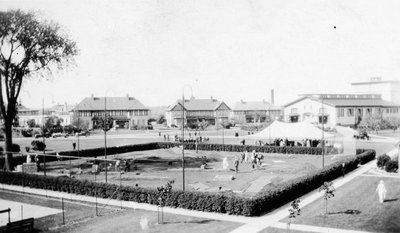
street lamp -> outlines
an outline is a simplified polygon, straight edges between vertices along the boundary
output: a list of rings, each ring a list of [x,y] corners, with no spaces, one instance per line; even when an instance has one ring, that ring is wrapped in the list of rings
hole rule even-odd
[[[322,108],[322,117],[321,121],[322,125],[322,140],[321,144],[322,148],[322,168],[324,168],[324,162],[325,150],[324,133],[324,108],[323,99],[322,95],[320,96]]]
[[[104,118],[103,122],[104,140],[104,145],[105,163],[105,181],[107,184],[107,132],[106,134],[107,128],[106,123],[107,119],[106,114],[107,116],[106,110],[107,112],[106,101],[107,96],[106,98],[107,93],[112,89],[107,89],[106,93],[105,91],[104,108]]]
[[[182,186],[183,192],[185,192],[185,172],[184,148],[184,134],[185,116],[185,112],[184,103],[185,105],[184,91],[186,87],[189,87],[191,91],[191,95],[193,98],[193,90],[191,86],[187,84],[183,87],[182,92],[182,179],[183,177]]]

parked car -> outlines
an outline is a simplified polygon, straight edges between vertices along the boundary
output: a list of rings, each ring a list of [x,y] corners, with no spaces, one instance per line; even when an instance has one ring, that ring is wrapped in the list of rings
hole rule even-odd
[[[89,136],[90,134],[91,133],[87,130],[83,131],[75,134],[78,136]]]
[[[51,136],[50,133],[45,133],[44,135],[41,133],[37,133],[37,135],[36,133],[34,137],[37,138],[39,138],[45,136],[43,137],[49,138]]]
[[[369,140],[370,138],[367,132],[365,131],[361,131],[363,132],[357,132],[356,135],[355,133],[353,137],[357,139],[365,139]]]
[[[52,136],[53,138],[62,137],[66,137],[64,138],[68,137],[68,135],[64,133],[53,133]]]

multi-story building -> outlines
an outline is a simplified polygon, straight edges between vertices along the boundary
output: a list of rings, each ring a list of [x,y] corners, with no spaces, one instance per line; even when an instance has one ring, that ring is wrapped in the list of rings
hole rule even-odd
[[[113,120],[113,125],[119,128],[123,128],[132,129],[136,126],[142,127],[143,126],[147,126],[150,115],[149,109],[143,105],[140,101],[128,95],[125,97],[97,97],[93,96],[83,99],[73,110],[75,117],[79,117],[79,121],[85,121],[89,123],[89,128],[95,128],[100,123],[99,119],[105,115]]]
[[[182,125],[183,115],[185,120],[185,125],[193,124],[197,124],[201,122],[208,122],[208,124],[213,125],[220,123],[228,122],[231,109],[230,109],[228,105],[223,102],[213,98],[207,99],[196,99],[193,97],[189,99],[185,99],[184,106],[182,100],[178,100],[173,104],[168,107],[166,113],[167,127],[176,126],[180,127]]]
[[[391,102],[400,103],[400,81],[398,80],[384,80],[383,81],[381,77],[374,77],[369,80],[370,81],[363,82],[359,82],[351,83],[352,87],[353,87],[354,93],[363,94],[380,94],[384,100],[391,101]]]
[[[45,122],[47,118],[51,117],[55,117],[61,120],[61,125],[63,126],[71,124],[72,111],[71,113],[71,111],[73,107],[72,105],[67,105],[67,103],[63,104],[65,105],[59,104],[58,104],[50,108],[42,109],[34,109],[26,108],[26,107],[22,105],[18,105],[18,117],[19,125],[22,126],[27,126],[27,122],[32,120],[36,123],[35,124],[39,126],[43,126],[43,122]]]
[[[284,119],[288,122],[294,122],[307,121],[320,124],[323,123],[331,126],[338,125],[353,126],[359,124],[363,117],[378,114],[384,118],[387,117],[400,117],[400,104],[388,101],[382,99],[381,95],[371,94],[319,94],[305,94],[300,98],[284,106]]]
[[[274,119],[281,118],[283,114],[283,108],[279,106],[274,105],[264,100],[262,101],[245,101],[241,100],[241,101],[236,103],[231,114],[231,119],[235,124],[252,123],[260,123],[267,122]]]

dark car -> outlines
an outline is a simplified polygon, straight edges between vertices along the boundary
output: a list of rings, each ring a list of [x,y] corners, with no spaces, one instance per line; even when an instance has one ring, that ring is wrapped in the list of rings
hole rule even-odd
[[[354,135],[354,138],[359,139],[364,139],[369,140],[370,138],[367,132],[365,131],[361,132],[359,132]]]
[[[45,136],[43,137],[47,138],[51,137],[51,134],[49,133],[45,133],[44,135],[40,133],[37,134],[36,133],[34,137],[37,138],[39,138]]]

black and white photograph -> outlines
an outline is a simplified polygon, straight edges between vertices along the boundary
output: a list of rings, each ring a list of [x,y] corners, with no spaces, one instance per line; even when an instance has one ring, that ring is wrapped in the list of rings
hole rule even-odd
[[[400,1],[392,0],[75,0],[0,0],[0,232],[71,233],[145,232],[212,233],[400,233]]]

